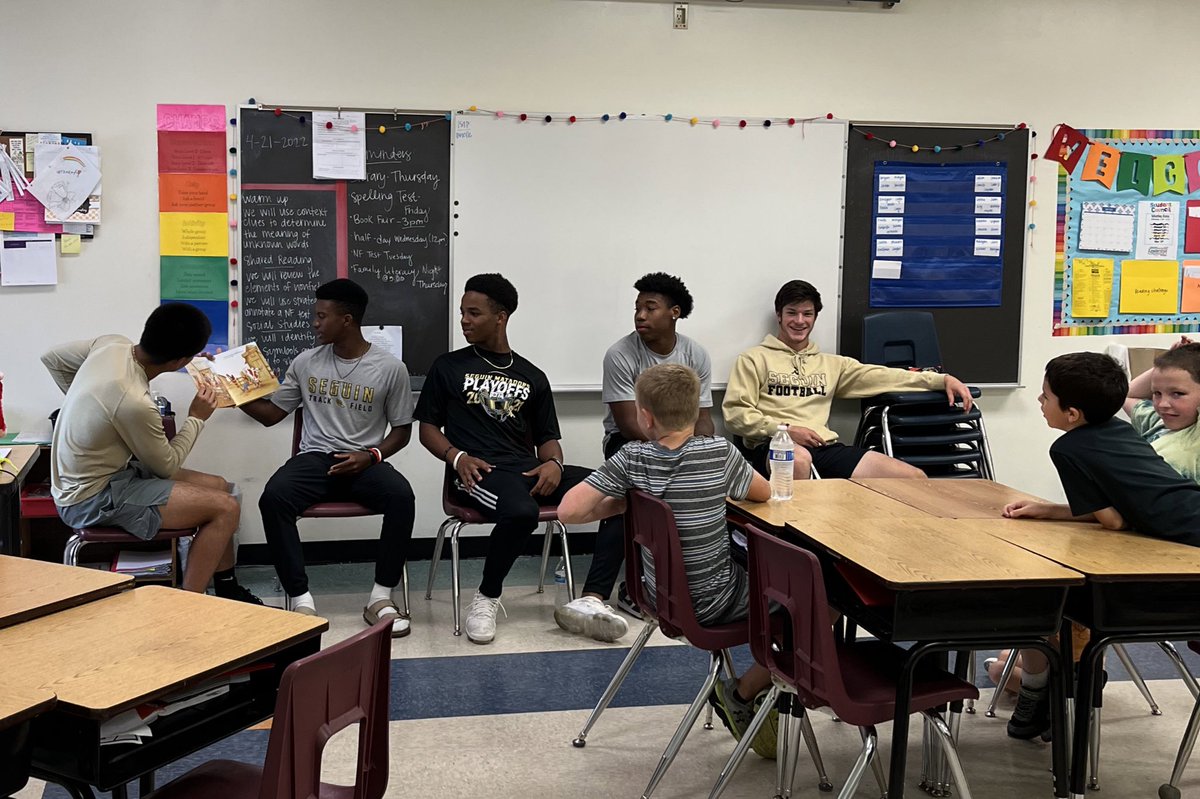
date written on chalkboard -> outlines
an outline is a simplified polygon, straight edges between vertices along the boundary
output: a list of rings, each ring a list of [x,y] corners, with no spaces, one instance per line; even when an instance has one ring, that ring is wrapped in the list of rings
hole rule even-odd
[[[253,150],[264,150],[298,148],[305,148],[309,146],[308,137],[303,135],[289,136],[283,136],[250,134],[243,138],[243,148]]]

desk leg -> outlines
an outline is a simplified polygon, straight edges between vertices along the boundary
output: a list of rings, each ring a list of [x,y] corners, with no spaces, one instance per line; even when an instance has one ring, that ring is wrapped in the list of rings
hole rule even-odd
[[[155,772],[152,771],[142,775],[139,779],[139,796],[144,797],[151,793],[155,790]]]
[[[15,556],[20,556],[19,524],[20,488],[18,479],[0,486],[0,553]]]
[[[1078,682],[1076,693],[1070,773],[1070,796],[1082,799],[1085,793],[1087,779],[1089,747],[1089,729],[1096,688],[1100,681],[1104,650],[1109,645],[1109,638],[1094,635],[1084,648],[1079,664]]]
[[[922,657],[932,651],[942,651],[945,647],[936,643],[916,644],[910,649],[896,687],[895,711],[893,723],[888,790],[888,799],[903,799],[904,793],[909,720],[911,712],[911,697],[913,676],[917,665]]]
[[[1028,648],[1036,648],[1047,657],[1051,674],[1049,683],[1051,707],[1052,759],[1054,781],[1054,792],[1056,797],[1067,797],[1069,788],[1068,781],[1068,754],[1070,750],[1067,732],[1069,728],[1066,697],[1071,683],[1071,670],[1063,664],[1070,663],[1070,642],[1068,638],[1066,662],[1047,642],[1041,642]]]

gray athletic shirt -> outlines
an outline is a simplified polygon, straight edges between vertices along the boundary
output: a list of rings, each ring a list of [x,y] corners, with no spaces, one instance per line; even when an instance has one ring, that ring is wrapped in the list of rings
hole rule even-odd
[[[635,383],[638,376],[652,366],[664,363],[678,363],[689,367],[696,371],[700,379],[700,408],[712,407],[711,388],[711,362],[708,354],[703,347],[693,340],[681,334],[676,333],[676,345],[670,353],[661,355],[650,350],[635,331],[617,340],[606,352],[603,363],[602,401],[606,404],[606,416],[604,422],[605,437],[619,432],[609,403],[635,400]]]
[[[304,404],[304,420],[300,452],[335,452],[359,451],[378,446],[388,432],[387,428],[412,424],[414,404],[407,368],[400,360],[375,345],[371,346],[361,359],[344,360],[335,355],[331,343],[301,352],[289,366],[280,388],[269,399],[284,411],[290,412]]]

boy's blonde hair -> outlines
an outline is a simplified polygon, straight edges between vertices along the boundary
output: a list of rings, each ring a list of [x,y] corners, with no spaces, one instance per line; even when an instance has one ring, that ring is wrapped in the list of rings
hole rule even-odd
[[[658,364],[640,373],[635,384],[635,393],[637,404],[652,414],[658,426],[665,431],[679,431],[688,429],[696,423],[699,411],[700,380],[695,370],[680,364]]]

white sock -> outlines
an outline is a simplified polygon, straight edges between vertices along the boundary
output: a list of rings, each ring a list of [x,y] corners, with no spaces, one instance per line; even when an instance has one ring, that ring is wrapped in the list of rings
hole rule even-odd
[[[289,602],[290,608],[302,607],[306,607],[315,611],[315,601],[310,591],[294,597],[289,596]]]
[[[391,600],[393,588],[374,583],[369,596],[368,605],[372,604],[380,600]]]
[[[1021,682],[1022,686],[1032,689],[1040,689],[1048,686],[1049,676],[1049,669],[1038,673],[1023,671]]]

